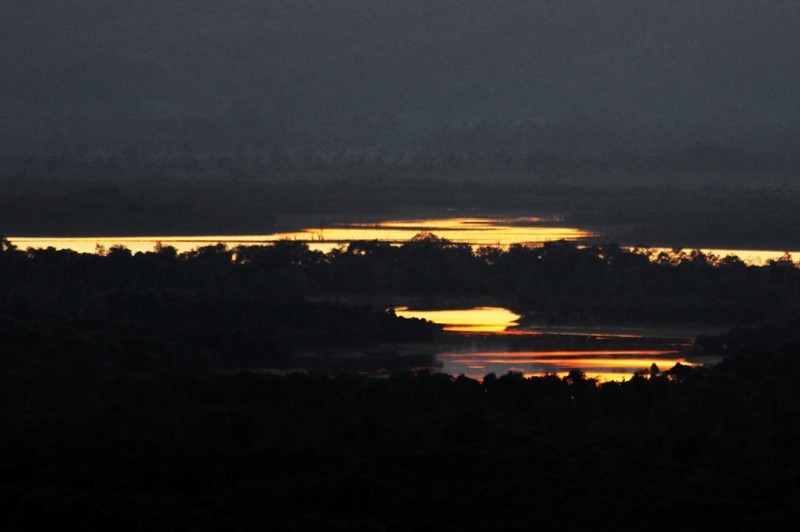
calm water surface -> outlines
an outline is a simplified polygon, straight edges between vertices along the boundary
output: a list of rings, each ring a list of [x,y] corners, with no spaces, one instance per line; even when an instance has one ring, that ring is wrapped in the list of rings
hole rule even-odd
[[[692,365],[696,363],[687,361],[684,353],[696,335],[704,331],[643,328],[602,328],[518,326],[519,315],[507,309],[495,307],[481,307],[466,309],[415,310],[401,307],[394,310],[398,316],[423,318],[443,325],[446,332],[453,333],[444,342],[437,356],[442,365],[441,372],[478,379],[489,373],[500,375],[513,371],[528,376],[551,374],[565,375],[573,370],[580,370],[589,377],[604,380],[623,380],[631,378],[635,372],[648,371],[654,363],[661,370],[668,370],[677,363]]]
[[[458,218],[423,220],[392,220],[367,223],[336,224],[328,227],[307,228],[300,231],[258,235],[162,236],[33,238],[21,237],[9,237],[10,241],[22,249],[52,247],[56,249],[71,249],[83,253],[94,253],[98,245],[106,249],[119,244],[135,252],[153,251],[156,244],[175,247],[180,253],[202,246],[224,243],[230,247],[241,245],[265,245],[281,240],[306,242],[312,249],[326,252],[359,240],[377,240],[401,245],[421,233],[432,233],[441,238],[460,243],[467,243],[477,246],[507,246],[515,243],[534,244],[558,240],[582,240],[596,235],[587,230],[559,226],[556,221],[530,217],[518,218]]]
[[[81,253],[93,253],[99,248],[107,249],[116,245],[125,247],[135,253],[153,251],[157,244],[175,247],[178,252],[190,251],[199,247],[223,243],[230,247],[242,245],[265,245],[281,240],[305,241],[311,249],[327,252],[333,249],[345,247],[351,242],[361,240],[376,240],[397,244],[407,242],[420,233],[427,232],[456,243],[465,243],[475,246],[489,246],[506,247],[514,244],[535,245],[550,241],[565,240],[580,242],[601,236],[586,229],[563,226],[558,218],[545,219],[533,217],[460,217],[442,219],[388,220],[371,223],[344,223],[323,227],[313,227],[293,232],[260,235],[146,236],[111,237],[8,237],[19,249],[40,248],[71,249]],[[795,256],[800,256],[800,251],[748,250],[740,249],[703,249],[704,254],[712,253],[720,257],[735,255],[747,263],[758,264],[784,257],[786,251]],[[652,247],[653,252],[673,250]]]
[[[496,333],[503,332],[517,323],[521,316],[505,308],[491,307],[481,307],[466,309],[427,310],[412,310],[407,307],[399,307],[394,309],[396,315],[406,318],[418,318],[428,320],[443,325],[444,331],[483,333]]]

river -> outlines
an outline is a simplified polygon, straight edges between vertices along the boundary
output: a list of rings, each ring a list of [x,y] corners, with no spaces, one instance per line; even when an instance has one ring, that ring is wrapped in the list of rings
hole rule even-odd
[[[455,243],[466,243],[474,247],[485,246],[507,247],[513,244],[538,245],[549,241],[566,240],[584,243],[599,241],[604,236],[588,229],[566,226],[561,218],[515,217],[490,217],[486,216],[432,219],[380,220],[374,222],[342,223],[307,228],[297,231],[257,235],[212,235],[184,236],[176,235],[142,236],[38,237],[12,236],[6,238],[20,249],[39,248],[71,249],[81,253],[93,253],[116,246],[122,246],[135,253],[153,251],[156,245],[172,246],[179,252],[186,252],[199,247],[224,243],[229,247],[270,244],[280,240],[289,240],[307,243],[311,249],[325,252],[344,247],[353,241],[376,240],[400,245],[421,233],[431,233]],[[702,252],[720,257],[734,255],[751,264],[760,264],[783,257],[787,253],[796,257],[800,255],[799,250],[768,250],[703,248]],[[665,248],[647,248],[651,253],[679,251]]]
[[[538,324],[519,326],[520,315],[499,307],[480,307],[460,309],[417,310],[400,307],[393,310],[398,316],[423,318],[443,325],[445,336],[439,347],[437,358],[444,373],[479,379],[490,373],[500,375],[513,371],[528,376],[548,374],[565,375],[573,370],[578,370],[590,377],[604,381],[629,379],[637,372],[649,372],[654,364],[661,371],[668,370],[678,363],[689,365],[716,363],[716,359],[708,358],[701,360],[687,358],[694,338],[699,334],[717,333],[721,331],[648,327],[555,327]]]

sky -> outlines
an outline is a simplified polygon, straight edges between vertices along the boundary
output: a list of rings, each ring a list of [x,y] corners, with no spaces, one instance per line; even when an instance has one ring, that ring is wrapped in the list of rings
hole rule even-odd
[[[305,127],[352,122],[390,123],[413,129],[479,121],[529,122],[578,129],[596,124],[746,142],[777,143],[800,130],[800,3],[794,0],[599,1],[447,0],[428,1],[338,0],[247,1],[195,0],[139,0],[127,3],[98,0],[0,0],[0,118],[11,124],[27,123],[35,137],[37,121],[201,120],[223,120],[236,127]]]

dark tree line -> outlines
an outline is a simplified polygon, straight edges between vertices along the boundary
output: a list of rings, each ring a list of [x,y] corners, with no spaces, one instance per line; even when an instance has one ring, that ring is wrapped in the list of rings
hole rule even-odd
[[[546,243],[540,247],[513,246],[506,250],[483,248],[473,251],[466,245],[423,239],[397,248],[377,242],[352,244],[345,252],[331,254],[317,267],[322,279],[316,289],[323,291],[346,291],[362,293],[383,293],[469,295],[491,295],[503,298],[517,310],[551,322],[577,321],[603,323],[634,321],[657,323],[750,323],[796,311],[800,272],[788,256],[761,266],[748,265],[735,257],[718,257],[700,252],[651,254],[647,250],[629,251],[614,245],[581,246],[566,242]],[[348,271],[356,271],[358,275],[348,276]],[[326,278],[333,271],[333,280]]]
[[[698,251],[653,253],[646,250],[626,250],[615,244],[583,246],[568,242],[554,242],[535,247],[515,245],[506,250],[489,247],[474,250],[468,245],[449,242],[431,235],[420,235],[400,247],[376,241],[351,243],[347,248],[324,254],[309,250],[304,244],[281,242],[271,248],[241,249],[236,252],[236,262],[263,272],[275,268],[287,276],[292,270],[298,288],[305,294],[396,294],[403,295],[486,296],[499,297],[519,311],[550,322],[576,321],[606,323],[633,321],[656,323],[752,323],[798,311],[800,271],[789,256],[760,265],[748,265],[735,256],[719,257]],[[280,268],[275,261],[284,254]]]
[[[562,241],[531,247],[514,245],[507,249],[484,247],[474,250],[466,244],[453,243],[430,234],[422,234],[399,246],[377,241],[359,241],[326,253],[311,250],[304,242],[280,241],[273,244],[230,248],[222,244],[206,246],[179,255],[173,247],[160,247],[152,252],[134,254],[120,246],[91,255],[51,249],[18,250],[7,240],[0,261],[3,305],[24,304],[59,308],[78,317],[109,305],[148,314],[161,302],[182,297],[245,298],[293,303],[319,297],[371,296],[419,297],[494,298],[533,318],[551,322],[616,323],[620,322],[750,324],[795,314],[800,310],[800,270],[788,255],[761,265],[748,265],[735,256],[719,257],[698,251],[653,253],[645,249],[628,250],[614,244],[584,246]]]
[[[711,370],[683,366],[620,383],[598,383],[575,372],[564,378],[490,374],[480,381],[434,373],[395,372],[385,380],[344,373],[336,377],[302,373],[279,376],[255,372],[211,372],[168,365],[158,339],[143,339],[111,350],[64,338],[61,352],[32,340],[35,336],[58,335],[64,328],[21,331],[6,319],[1,326],[4,341],[0,365],[0,526],[5,530],[32,530],[55,526],[79,530],[387,530],[528,530],[533,526],[553,530],[581,530],[599,525],[608,530],[626,530],[632,525],[660,530],[755,528],[785,530],[799,526],[800,433],[795,422],[800,406],[796,383],[800,375],[800,348],[785,334],[797,325],[771,330],[773,348],[742,349]],[[94,334],[96,344],[130,336],[119,330]],[[755,340],[765,331],[749,331]]]
[[[293,258],[291,249],[280,246],[264,248],[258,264],[245,264],[233,258],[235,252],[222,245],[210,246],[180,255],[171,247],[161,247],[155,252],[134,254],[119,246],[95,255],[49,249],[19,251],[6,241],[0,259],[0,314],[16,332],[32,328],[28,336],[43,349],[58,351],[74,337],[86,342],[86,331],[120,336],[98,343],[91,340],[84,354],[102,353],[109,344],[155,340],[151,360],[156,364],[167,363],[167,359],[180,359],[193,368],[201,361],[212,367],[292,367],[303,353],[336,355],[350,350],[373,356],[353,362],[371,369],[395,363],[398,353],[381,345],[402,342],[431,342],[440,328],[431,323],[398,317],[385,309],[314,301],[304,297],[307,284],[305,259]],[[48,321],[59,325],[58,334],[45,333]],[[317,358],[304,361],[307,368],[324,363]],[[168,358],[161,357],[162,351],[170,352]]]

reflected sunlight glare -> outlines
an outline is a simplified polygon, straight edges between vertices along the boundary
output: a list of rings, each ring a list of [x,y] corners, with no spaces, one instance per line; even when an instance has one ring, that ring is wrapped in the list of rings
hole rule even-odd
[[[87,237],[8,237],[19,249],[40,248],[71,249],[80,253],[94,253],[98,246],[108,249],[113,246],[122,246],[135,253],[152,251],[157,243],[175,248],[179,252],[190,251],[199,247],[223,243],[230,247],[242,245],[266,245],[282,240],[306,242],[312,250],[326,252],[351,242],[376,240],[393,244],[401,244],[409,241],[421,233],[427,232],[455,243],[464,243],[476,246],[489,246],[506,247],[512,244],[532,245],[555,240],[579,240],[596,236],[589,231],[576,228],[549,226],[546,220],[534,217],[502,218],[466,218],[391,220],[372,223],[350,223],[334,224],[328,227],[311,227],[297,231],[258,235],[145,236]]]
[[[687,361],[675,350],[648,350],[644,351],[626,350],[615,351],[600,350],[571,352],[563,351],[493,352],[459,353],[439,353],[443,372],[454,375],[464,375],[470,378],[479,379],[490,373],[502,375],[510,371],[522,373],[526,377],[554,374],[564,377],[572,370],[579,370],[589,378],[596,378],[601,381],[620,380],[631,378],[635,372],[649,371],[652,364],[656,364],[660,371],[668,370],[678,363],[686,365],[696,365]]]
[[[376,240],[392,243],[405,243],[421,233],[427,232],[455,243],[464,243],[476,246],[495,246],[506,247],[512,244],[535,244],[556,240],[578,240],[596,236],[589,231],[581,229],[545,225],[542,219],[530,217],[518,218],[461,218],[410,220],[392,220],[370,223],[337,224],[329,227],[308,228],[297,232],[281,233],[273,236],[279,239],[297,240],[315,242],[349,242],[363,240]]]
[[[134,253],[154,251],[156,244],[174,247],[180,254],[201,247],[221,243],[231,248],[241,245],[267,245],[282,240],[305,242],[311,250],[327,253],[355,241],[380,241],[395,245],[405,244],[421,233],[429,233],[454,243],[505,248],[513,244],[540,245],[544,242],[566,240],[579,242],[602,236],[585,229],[558,226],[561,218],[513,217],[457,217],[438,219],[387,220],[370,223],[344,223],[323,227],[311,227],[296,231],[257,235],[235,235],[80,237],[6,237],[20,249],[37,248],[71,249],[80,253],[95,253],[98,248],[108,249],[114,246],[122,246]],[[704,253],[722,258],[733,254],[746,263],[758,265],[784,257],[786,253],[795,257],[800,256],[800,251],[749,250],[743,249],[700,249]],[[674,250],[663,248],[631,247],[625,249],[649,252],[654,256],[661,252],[670,253]],[[682,250],[688,254],[692,250]]]
[[[413,310],[406,307],[399,307],[394,309],[396,315],[406,318],[415,318],[424,319],[442,325],[445,331],[483,333],[497,333],[505,331],[509,327],[514,326],[521,317],[519,314],[514,313],[507,309],[496,307],[479,307],[468,309],[426,310]]]

